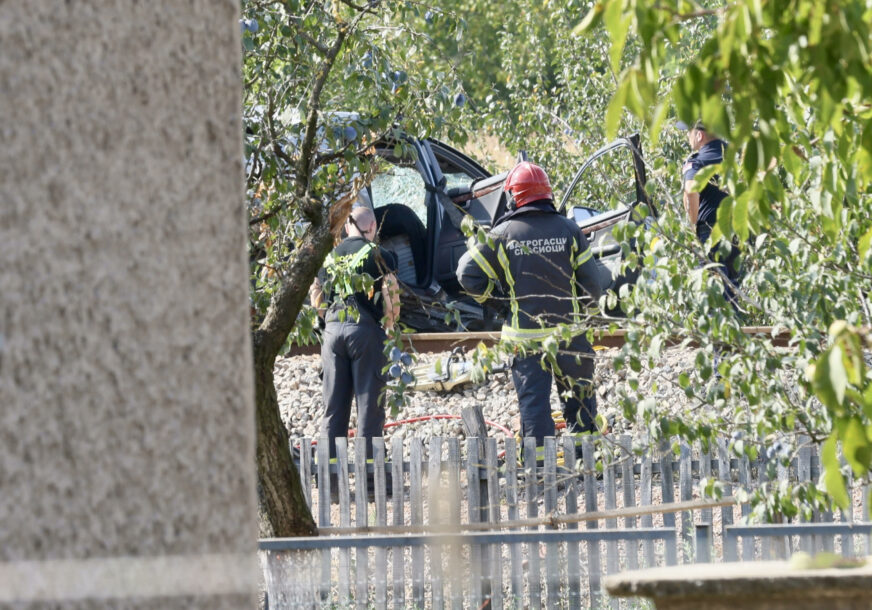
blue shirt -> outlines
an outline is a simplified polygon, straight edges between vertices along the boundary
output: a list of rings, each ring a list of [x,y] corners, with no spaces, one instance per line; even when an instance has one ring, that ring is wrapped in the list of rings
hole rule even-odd
[[[718,208],[722,200],[727,196],[726,192],[719,187],[719,176],[714,174],[700,193],[699,212],[697,222],[697,234],[699,235],[701,231],[708,235],[716,221]],[[682,186],[689,180],[693,179],[696,174],[706,166],[721,163],[727,143],[718,138],[707,143],[689,157],[682,168],[683,181]]]

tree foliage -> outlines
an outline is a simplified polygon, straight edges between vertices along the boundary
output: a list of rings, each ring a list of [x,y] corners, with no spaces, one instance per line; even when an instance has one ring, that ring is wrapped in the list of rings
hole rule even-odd
[[[413,3],[332,1],[243,1],[244,95],[247,195],[250,219],[252,334],[254,347],[258,433],[258,468],[262,535],[293,535],[314,533],[314,523],[302,496],[302,489],[289,452],[287,432],[280,418],[273,377],[274,360],[284,347],[299,318],[304,331],[311,331],[314,319],[312,311],[302,311],[307,290],[335,241],[355,198],[379,166],[371,148],[378,141],[392,141],[402,153],[401,130],[421,137],[444,130],[457,141],[464,135],[456,126],[455,81],[443,63],[433,61],[428,38],[411,27],[419,10]]]
[[[656,143],[674,117],[690,122],[699,119],[731,143],[720,173],[731,196],[721,206],[712,240],[735,238],[744,248],[746,273],[741,289],[741,312],[737,316],[724,302],[720,277],[706,269],[705,250],[680,223],[681,214],[668,205],[654,232],[643,235],[628,228],[625,238],[637,237],[644,248],[639,260],[652,274],[626,302],[632,324],[639,329],[621,355],[626,366],[656,355],[666,335],[678,336],[700,344],[695,369],[682,377],[684,391],[705,407],[674,421],[639,407],[638,397],[628,390],[624,404],[626,416],[644,421],[652,435],[677,433],[689,439],[710,437],[712,430],[732,429],[742,433],[741,453],[754,455],[786,436],[787,449],[775,457],[788,460],[801,434],[825,443],[825,488],[842,507],[848,502],[836,452],[836,440],[856,476],[869,476],[872,430],[867,391],[870,377],[863,359],[864,333],[854,327],[872,323],[869,241],[872,237],[870,95],[872,88],[869,57],[872,8],[867,2],[777,1],[742,0],[705,8],[687,1],[665,6],[627,0],[599,2],[575,30],[595,34],[600,26],[610,33],[614,58],[630,36],[636,38],[638,51],[623,68],[606,116],[606,132],[615,134],[625,112],[644,125],[650,141]],[[655,160],[651,192],[655,200],[669,200],[677,185],[664,177],[679,176],[673,160]],[[742,335],[739,325],[751,321],[791,332],[791,350],[774,349],[767,338]],[[708,22],[698,52],[676,62],[686,29],[696,22]],[[826,347],[828,328],[833,344]]]

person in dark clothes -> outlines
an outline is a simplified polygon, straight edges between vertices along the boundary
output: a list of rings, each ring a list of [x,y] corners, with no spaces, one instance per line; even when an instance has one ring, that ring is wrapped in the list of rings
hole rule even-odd
[[[708,131],[702,122],[698,121],[691,125],[678,120],[676,126],[681,130],[687,132],[687,138],[693,152],[688,158],[682,168],[682,191],[684,208],[700,242],[705,244],[708,239],[717,220],[718,208],[728,193],[719,186],[719,175],[714,175],[700,192],[696,190],[695,175],[707,166],[722,163],[727,143]],[[739,249],[734,243],[714,244],[708,254],[709,259],[722,265],[725,274],[732,285],[725,286],[725,296],[735,308],[737,304],[734,289],[740,282]]]
[[[521,162],[508,173],[504,188],[507,196],[509,212],[497,220],[490,232],[493,246],[473,240],[459,262],[457,277],[463,288],[479,302],[495,299],[501,300],[500,309],[508,309],[501,334],[504,340],[521,344],[540,344],[559,335],[561,324],[578,323],[583,317],[581,299],[586,293],[595,300],[601,296],[600,275],[587,240],[576,223],[556,211],[549,179],[542,168],[529,162]],[[597,408],[592,386],[594,366],[592,348],[584,333],[579,332],[568,341],[561,341],[553,363],[538,349],[518,354],[511,365],[513,382],[518,396],[522,437],[535,437],[537,446],[542,446],[544,437],[555,435],[555,424],[551,414],[550,395],[553,380],[558,387],[567,431],[575,433],[596,431],[595,419]],[[508,308],[501,306],[507,300]]]
[[[399,294],[396,276],[396,261],[393,254],[373,243],[377,229],[375,216],[369,208],[360,207],[352,210],[346,224],[347,237],[335,249],[331,256],[351,273],[368,275],[374,280],[370,293],[356,292],[343,298],[334,289],[324,295],[324,287],[332,284],[329,264],[321,269],[310,290],[310,301],[325,319],[325,327],[322,336],[323,393],[325,413],[322,423],[322,436],[328,438],[331,458],[335,457],[335,437],[347,435],[352,399],[356,399],[358,414],[357,436],[367,438],[367,454],[371,457],[371,438],[382,436],[385,417],[384,401],[385,379],[381,373],[385,364],[384,347],[386,332],[392,329],[399,316]]]

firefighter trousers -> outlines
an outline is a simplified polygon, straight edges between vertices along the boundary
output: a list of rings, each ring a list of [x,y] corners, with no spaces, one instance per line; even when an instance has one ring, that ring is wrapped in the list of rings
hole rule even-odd
[[[567,431],[573,433],[595,430],[595,419],[597,411],[596,400],[592,385],[594,368],[593,350],[583,335],[574,338],[571,343],[561,345],[554,363],[549,362],[541,353],[514,359],[512,366],[512,377],[519,401],[522,437],[535,437],[538,446],[543,445],[543,437],[555,435],[555,424],[551,414],[550,398],[552,378],[556,383]]]

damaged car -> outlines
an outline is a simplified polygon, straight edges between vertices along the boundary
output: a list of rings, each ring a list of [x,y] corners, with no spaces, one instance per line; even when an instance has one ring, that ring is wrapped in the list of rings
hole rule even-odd
[[[393,142],[383,142],[375,146],[381,165],[371,184],[360,195],[359,204],[373,208],[379,225],[378,242],[396,255],[402,291],[401,324],[420,332],[498,330],[503,322],[501,313],[466,296],[454,275],[460,258],[466,250],[466,238],[461,227],[464,217],[470,216],[476,225],[488,229],[507,211],[503,187],[508,171],[493,176],[479,163],[448,145],[433,139],[406,138],[399,147]],[[639,272],[622,272],[623,251],[612,230],[621,222],[652,222],[635,213],[639,204],[644,203],[656,214],[646,196],[644,167],[638,135],[618,139],[597,151],[581,164],[556,204],[560,213],[574,219],[588,239],[601,271],[603,287],[618,290],[622,285],[635,283]]]

